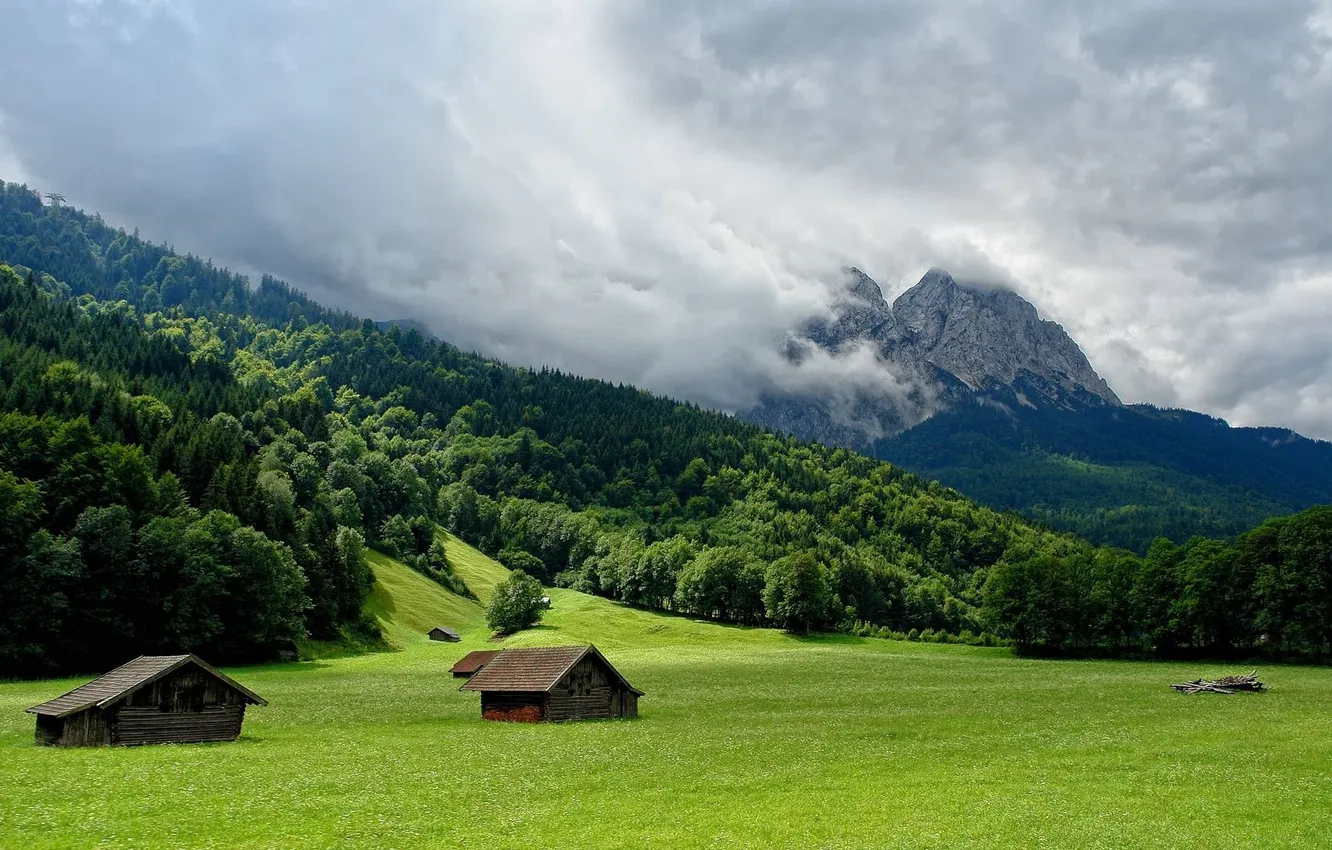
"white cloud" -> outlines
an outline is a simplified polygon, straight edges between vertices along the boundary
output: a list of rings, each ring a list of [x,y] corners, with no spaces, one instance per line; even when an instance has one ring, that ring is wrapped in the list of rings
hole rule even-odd
[[[16,155],[8,144],[4,136],[5,118],[3,111],[0,111],[0,175],[9,182],[24,183],[26,178]]]
[[[0,16],[20,23],[0,63],[0,106],[13,152],[32,178],[159,238],[245,268],[269,270],[345,307],[424,319],[450,340],[519,362],[546,363],[735,408],[768,384],[803,381],[776,352],[788,328],[819,308],[841,264],[866,268],[892,297],[931,264],[977,283],[1012,285],[1070,330],[1124,398],[1197,407],[1247,423],[1279,423],[1331,437],[1332,341],[1319,331],[1332,303],[1327,144],[1332,124],[1332,41],[1328,5],[1289,1],[1179,7],[1138,0],[1110,6],[1048,1],[1023,4],[791,0],[718,4],[702,0],[314,3],[303,0],[0,2]],[[851,384],[864,363],[841,359]]]

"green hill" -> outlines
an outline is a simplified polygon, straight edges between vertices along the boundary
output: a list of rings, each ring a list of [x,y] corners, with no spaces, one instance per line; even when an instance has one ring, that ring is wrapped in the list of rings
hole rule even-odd
[[[482,608],[474,601],[455,595],[426,577],[382,553],[372,552],[367,555],[375,580],[365,607],[378,619],[389,644],[401,648],[428,640],[427,633],[436,626],[448,626],[454,628],[467,638],[485,630]]]
[[[480,602],[479,611],[489,600],[493,587],[508,576],[510,571],[498,562],[455,536],[445,531],[438,531],[437,536],[444,543],[449,560],[453,568]]]
[[[769,630],[728,627],[683,616],[667,616],[634,608],[607,599],[562,588],[550,589],[552,604],[537,627],[491,642],[484,618],[484,604],[494,586],[510,573],[504,566],[447,532],[441,532],[451,564],[467,585],[481,599],[480,603],[454,594],[381,552],[371,552],[368,557],[376,579],[366,607],[378,618],[390,643],[399,649],[429,642],[425,632],[436,625],[448,625],[458,629],[464,640],[459,644],[444,644],[464,650],[516,646],[594,643],[601,648],[644,647],[685,643],[704,649],[719,642],[731,645],[748,640],[771,641],[779,638]]]

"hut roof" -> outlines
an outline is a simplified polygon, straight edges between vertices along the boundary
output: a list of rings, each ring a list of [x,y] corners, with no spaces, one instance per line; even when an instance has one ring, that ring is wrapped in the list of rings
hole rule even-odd
[[[460,634],[454,629],[446,626],[437,626],[432,628],[428,634],[441,633],[450,637],[461,640]]]
[[[578,663],[590,653],[598,658],[612,674],[626,688],[641,696],[643,692],[633,688],[594,646],[547,647],[504,649],[461,686],[460,690],[500,692],[548,692]]]
[[[478,650],[470,652],[452,666],[450,673],[475,673],[488,663],[496,656],[500,654],[503,650]]]
[[[141,656],[61,696],[42,704],[26,709],[27,713],[57,717],[62,717],[94,706],[105,707],[127,696],[133,692],[188,664],[194,664],[243,694],[249,702],[265,706],[268,702],[193,654],[168,656]]]

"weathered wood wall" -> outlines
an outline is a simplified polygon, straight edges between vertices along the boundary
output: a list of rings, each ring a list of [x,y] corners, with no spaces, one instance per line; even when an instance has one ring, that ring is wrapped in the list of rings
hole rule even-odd
[[[547,718],[554,721],[607,718],[612,716],[613,691],[618,689],[609,674],[597,660],[590,656],[578,662],[551,690]]]
[[[112,742],[118,744],[219,741],[235,740],[241,732],[245,709],[244,696],[219,680],[191,664],[137,691],[115,709],[112,724]]]
[[[111,744],[110,719],[103,711],[94,707],[81,712],[60,718],[38,715],[34,739],[38,745],[57,746],[99,746]]]
[[[113,727],[113,743],[123,745],[133,745],[155,743],[183,743],[234,740],[239,737],[244,717],[245,704],[235,704],[206,706],[199,711],[163,711],[150,707],[127,706],[118,710]]]
[[[149,706],[172,712],[184,712],[199,711],[208,706],[238,704],[243,702],[243,696],[224,682],[193,665],[188,665],[134,692],[120,706],[139,707]]]
[[[36,743],[46,745],[69,746],[96,746],[107,745],[111,743],[110,719],[105,712],[94,707],[62,718],[38,717],[35,738]]]
[[[638,717],[638,695],[631,691],[623,688],[617,690],[612,705],[612,714],[619,717],[634,718]]]
[[[37,745],[48,746],[57,745],[63,733],[64,719],[41,715],[37,715],[34,740]]]

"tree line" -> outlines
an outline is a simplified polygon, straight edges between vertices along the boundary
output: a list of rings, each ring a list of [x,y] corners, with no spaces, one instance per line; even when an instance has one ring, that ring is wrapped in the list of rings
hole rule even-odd
[[[1067,651],[1148,652],[1163,656],[1223,656],[1260,653],[1325,657],[1332,648],[1332,507],[1319,506],[1291,516],[1271,519],[1231,541],[1195,537],[1178,546],[1163,537],[1152,545],[1145,559],[1109,550],[1056,553],[1044,552],[1003,559],[989,570],[980,618],[1025,651]]]

